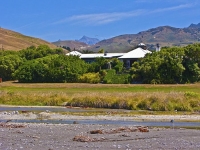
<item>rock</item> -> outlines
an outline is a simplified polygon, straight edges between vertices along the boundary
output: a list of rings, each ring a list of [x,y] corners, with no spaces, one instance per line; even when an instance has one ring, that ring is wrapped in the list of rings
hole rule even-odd
[[[91,133],[89,134],[103,134],[103,131],[101,130],[94,130],[89,132]]]
[[[75,136],[73,139],[73,141],[84,142],[90,142],[94,140],[94,139],[87,136],[79,135],[80,136]]]
[[[73,121],[73,124],[78,124],[78,122],[77,121]]]
[[[138,127],[138,130],[141,132],[149,132],[148,128],[146,127]]]

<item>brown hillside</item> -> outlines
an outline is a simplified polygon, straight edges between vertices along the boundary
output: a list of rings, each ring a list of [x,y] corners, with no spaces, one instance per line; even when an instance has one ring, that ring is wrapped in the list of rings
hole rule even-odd
[[[60,41],[53,42],[53,44],[58,46],[59,47],[64,47],[62,46],[69,47],[71,50],[76,49],[77,50],[78,48],[78,50],[82,49],[86,49],[90,46],[82,42],[69,40],[63,40],[65,41],[58,40]]]
[[[55,48],[58,46],[53,45],[53,44],[46,41],[42,40],[38,38],[34,38],[29,36],[26,36],[16,32],[2,28],[0,28],[0,49],[9,50],[19,50],[24,49],[31,46],[46,45],[47,45],[51,48]]]
[[[114,37],[110,39],[103,40],[99,42],[93,46],[91,46],[89,50],[98,51],[98,50],[103,48],[105,50],[109,52],[123,52],[131,49],[136,46],[140,43],[145,43],[150,50],[155,50],[155,47],[158,42],[162,47],[167,46],[171,47],[172,46],[185,46],[189,44],[196,43],[200,42],[200,24],[196,25],[192,25],[186,28],[176,28],[168,26],[163,26],[155,28],[150,29],[146,31],[139,32],[138,34],[127,34]]]
[[[126,52],[131,50],[136,47],[139,43],[142,43],[147,44],[146,45],[149,50],[155,50],[156,48],[156,44],[159,43],[161,47],[181,46],[185,46],[189,44],[198,43],[200,42],[200,23],[198,24],[192,24],[188,27],[184,28],[177,28],[169,26],[161,26],[144,31],[142,31],[136,34],[127,34],[121,35],[108,39],[107,39],[100,41],[94,45],[86,45],[85,43],[81,43],[76,41],[59,41],[52,43],[58,46],[64,46],[72,48],[70,49],[87,50],[94,51],[98,52],[101,48],[108,52]]]

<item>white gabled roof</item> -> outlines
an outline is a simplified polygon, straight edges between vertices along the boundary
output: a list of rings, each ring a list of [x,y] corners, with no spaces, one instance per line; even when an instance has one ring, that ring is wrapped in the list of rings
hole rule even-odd
[[[151,53],[151,51],[142,49],[142,48],[139,47],[129,52],[124,54],[123,56],[119,57],[119,59],[132,58],[143,58],[147,53]]]
[[[119,57],[124,55],[124,53],[106,53],[106,55],[103,53],[97,53],[93,54],[81,54],[80,58],[91,58],[102,57],[106,58]]]
[[[66,54],[67,56],[71,55],[80,56],[83,54],[77,51],[72,51]]]
[[[83,57],[83,59],[100,57],[109,58],[118,57],[119,59],[134,58],[143,58],[147,53],[151,53],[151,51],[142,49],[142,48],[139,47],[127,53],[106,53],[106,55],[103,53],[97,53],[83,54],[77,51],[72,51],[66,54],[67,55],[73,55],[78,56],[82,59]]]
[[[103,57],[103,54],[101,53],[92,53],[88,54],[83,54],[79,57],[82,58],[90,58]]]

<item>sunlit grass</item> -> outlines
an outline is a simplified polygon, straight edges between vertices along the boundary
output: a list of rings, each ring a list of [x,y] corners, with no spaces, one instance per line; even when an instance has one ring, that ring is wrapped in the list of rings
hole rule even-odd
[[[123,109],[134,110],[140,110],[163,111],[187,111],[194,112],[200,110],[200,84],[169,85],[144,85],[122,84],[108,84],[80,84],[54,83],[25,84],[8,82],[0,83],[0,104],[13,105],[38,106],[58,106],[64,103],[68,106],[73,107],[81,107],[88,108],[86,107],[101,108]]]

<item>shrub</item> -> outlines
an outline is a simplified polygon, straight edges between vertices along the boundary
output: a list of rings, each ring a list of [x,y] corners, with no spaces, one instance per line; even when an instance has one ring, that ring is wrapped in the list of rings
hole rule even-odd
[[[147,100],[142,100],[142,101],[138,103],[137,107],[140,109],[145,110],[149,109],[149,105]]]
[[[87,74],[83,74],[83,75],[79,77],[79,82],[84,83],[99,83],[100,81],[100,74],[98,73],[85,73]]]
[[[189,103],[192,108],[199,107],[200,105],[200,101],[198,100],[190,100]]]
[[[107,74],[105,76],[103,80],[103,83],[110,84],[125,84],[130,83],[130,78],[129,80],[130,76],[129,74],[116,74],[116,71],[113,69],[110,70],[107,70]]]
[[[192,111],[192,109],[188,103],[177,103],[175,106],[175,110],[180,111]]]
[[[194,92],[185,92],[184,96],[187,98],[199,98],[199,94]]]

